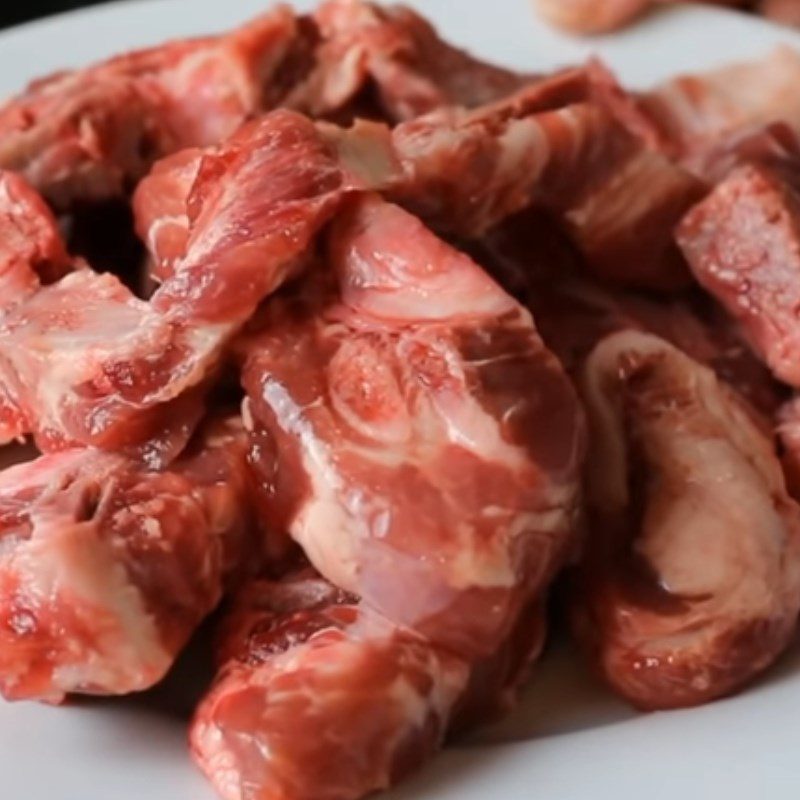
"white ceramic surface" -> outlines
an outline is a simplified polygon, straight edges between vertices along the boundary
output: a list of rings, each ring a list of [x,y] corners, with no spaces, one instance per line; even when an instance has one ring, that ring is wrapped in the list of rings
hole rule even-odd
[[[522,706],[509,718],[471,741],[451,748],[419,776],[389,796],[387,800],[725,800],[796,800],[800,795],[800,645],[766,679],[741,696],[693,710],[638,716],[594,684],[566,646],[554,645],[540,666]],[[114,701],[83,700],[61,708],[0,703],[0,799],[5,800],[213,800],[214,795],[190,763],[185,750],[185,719],[201,681],[188,656],[166,684],[148,696]],[[671,74],[761,54],[782,41],[800,45],[800,35],[731,13],[695,7],[661,13],[622,35],[588,41],[568,40],[537,23],[526,0],[407,0],[431,17],[448,38],[488,58],[520,68],[540,69],[580,60],[591,52],[600,52],[630,86],[643,86]],[[260,11],[269,0],[139,0],[51,18],[0,34],[0,96],[11,93],[35,76],[168,38],[223,29]],[[299,0],[296,5],[309,8],[311,0]]]

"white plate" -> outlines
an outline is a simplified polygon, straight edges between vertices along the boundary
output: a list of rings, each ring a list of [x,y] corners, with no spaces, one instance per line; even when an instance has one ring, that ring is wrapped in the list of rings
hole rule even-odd
[[[565,647],[555,646],[541,665],[523,704],[513,716],[483,734],[478,742],[450,749],[418,777],[391,795],[391,800],[612,800],[693,800],[703,798],[796,800],[799,792],[800,704],[800,647],[786,657],[765,681],[738,697],[693,710],[637,716],[593,683]],[[213,800],[213,793],[189,762],[185,748],[185,718],[192,693],[191,682],[179,671],[166,686],[148,697],[118,701],[82,701],[62,709],[23,704],[0,706],[0,796],[5,800]],[[599,51],[630,85],[642,86],[674,73],[761,54],[782,41],[800,46],[800,36],[735,14],[703,8],[680,9],[657,15],[624,35],[584,42],[559,36],[535,22],[528,0],[417,0],[416,4],[453,40],[488,58],[520,68],[539,69],[580,60],[592,51]],[[41,21],[0,34],[0,95],[11,93],[32,77],[163,39],[226,28],[263,10],[266,0],[151,0],[118,4]]]

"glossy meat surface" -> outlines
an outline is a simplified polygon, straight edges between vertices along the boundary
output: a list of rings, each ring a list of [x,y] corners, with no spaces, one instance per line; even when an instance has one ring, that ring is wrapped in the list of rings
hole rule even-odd
[[[797,178],[791,173],[753,165],[736,170],[686,216],[677,232],[677,239],[698,282],[717,299],[731,316],[738,321],[746,335],[778,378],[794,386],[800,386],[800,368],[796,356],[800,333],[797,311],[800,300],[800,228],[800,198],[797,192]]]
[[[234,132],[243,121],[262,108],[262,92],[287,51],[296,30],[296,17],[287,6],[280,6],[231,33],[215,37],[183,41],[124,55],[85,69],[63,72],[35,82],[23,94],[0,107],[0,166],[20,172],[55,205],[66,207],[76,200],[94,200],[127,192],[157,158],[188,146],[214,144]]]
[[[156,160],[188,147],[215,145],[232,134],[242,123],[261,113],[280,107],[294,108],[316,117],[347,115],[348,105],[359,108],[358,96],[377,88],[378,106],[373,113],[391,120],[407,119],[444,104],[479,105],[515,91],[528,77],[481,62],[442,41],[428,22],[408,8],[340,0],[330,0],[310,15],[299,16],[287,5],[277,5],[248,24],[223,35],[174,42],[113,58],[86,68],[61,72],[37,81],[0,108],[0,167],[19,171],[56,206],[67,209],[74,204],[127,194]]]
[[[148,688],[161,679],[194,629],[219,601],[226,577],[239,567],[251,536],[244,440],[239,421],[222,420],[208,427],[197,445],[200,454],[191,454],[164,473],[149,472],[121,456],[88,449],[72,449],[9,468],[0,474],[0,690],[7,699],[36,699],[59,703],[67,693],[123,694]]]
[[[469,671],[465,662],[433,647],[416,634],[401,630],[308,570],[277,583],[257,580],[244,589],[226,620],[219,651],[221,669],[212,688],[200,704],[190,731],[194,757],[225,800],[355,800],[392,784],[433,754],[440,747],[454,706],[466,685]]]
[[[40,448],[50,452],[81,442],[109,449],[134,449],[141,445],[160,463],[162,458],[167,462],[183,447],[203,409],[199,397],[193,394],[175,396],[169,409],[179,415],[173,418],[163,406],[138,400],[147,389],[142,380],[168,367],[177,370],[190,345],[177,337],[175,328],[136,298],[113,276],[96,274],[84,268],[39,291],[4,317],[0,334],[0,374],[14,403],[8,414],[23,432],[32,432]]]
[[[132,204],[137,234],[144,243],[151,257],[152,265],[148,275],[158,284],[173,275],[176,266],[186,253],[190,225],[188,201],[202,165],[204,153],[202,149],[187,148],[157,162],[149,173],[138,184],[132,198]]]
[[[10,172],[0,171],[0,326],[4,316],[39,290],[42,284],[56,279],[71,270],[71,262],[66,253],[54,218],[38,194],[20,177]],[[24,415],[20,413],[18,401],[5,365],[0,362],[0,445],[19,438],[26,433],[28,428]]]
[[[6,382],[11,396],[19,399],[18,412],[46,450],[75,441],[110,449],[174,438],[176,451],[186,439],[181,432],[198,406],[198,395],[219,364],[225,344],[255,310],[259,303],[296,269],[318,230],[326,223],[348,192],[386,180],[394,165],[381,147],[384,135],[367,125],[345,132],[333,129],[330,135],[296,113],[279,110],[243,128],[224,145],[205,152],[187,200],[185,253],[164,272],[172,272],[148,303],[138,300],[116,278],[82,269],[37,292],[4,318],[0,332],[0,367],[11,366]]]
[[[554,357],[543,347],[528,314],[467,257],[439,240],[414,217],[374,196],[354,201],[334,225],[328,258],[336,273],[332,285],[325,274],[267,305],[262,332],[248,343],[243,377],[254,427],[252,458],[272,501],[273,527],[288,529],[317,569],[335,584],[358,595],[386,616],[468,656],[489,656],[510,631],[524,603],[543,590],[570,550],[583,438],[582,418],[570,385]]]
[[[71,269],[71,264],[63,245],[55,219],[39,195],[19,176],[11,172],[0,171],[0,313],[4,313],[37,289],[40,284],[54,281]]]
[[[392,137],[406,173],[405,181],[392,191],[393,197],[439,229],[470,238],[478,237],[508,216],[533,203],[551,211],[564,222],[587,261],[587,266],[599,277],[645,288],[672,288],[685,284],[688,276],[672,241],[672,228],[703,191],[698,181],[651,147],[648,124],[631,107],[605,71],[591,64],[583,87],[584,101],[570,100],[570,105],[540,111],[545,92],[539,83],[507,100],[471,112],[445,108],[396,127]]]
[[[777,658],[793,638],[800,602],[800,508],[787,494],[783,474],[769,435],[754,423],[748,411],[709,371],[658,338],[637,332],[624,332],[604,338],[590,354],[585,365],[583,393],[590,419],[591,437],[587,493],[590,529],[583,561],[577,577],[576,630],[606,681],[637,706],[649,709],[694,705],[728,694],[754,678]]]

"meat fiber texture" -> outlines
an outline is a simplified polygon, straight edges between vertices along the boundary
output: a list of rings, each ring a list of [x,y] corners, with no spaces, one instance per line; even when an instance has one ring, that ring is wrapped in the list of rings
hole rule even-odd
[[[476,238],[511,214],[534,203],[555,213],[565,224],[585,258],[587,267],[600,278],[642,288],[662,290],[686,285],[688,275],[671,239],[672,228],[702,193],[701,183],[667,158],[654,145],[658,134],[600,64],[591,62],[585,68],[562,73],[532,85],[497,103],[470,111],[449,107],[397,126],[392,136],[407,177],[393,192],[393,196],[441,230]]]
[[[0,690],[8,699],[36,699],[59,703],[67,693],[124,694],[149,688],[162,678],[193,631],[221,599],[224,584],[247,555],[251,525],[243,432],[237,419],[221,419],[207,427],[190,452],[165,472],[152,472],[122,456],[89,449],[70,449],[9,468],[0,474]]]
[[[437,238],[413,216],[373,195],[352,201],[331,231],[327,258],[334,272],[273,301],[266,310],[265,331],[247,343],[243,377],[256,439],[253,458],[273,501],[274,526],[287,528],[317,569],[336,585],[355,594],[398,624],[408,626],[468,657],[489,655],[509,632],[524,602],[547,584],[569,552],[574,528],[583,437],[582,416],[572,389],[557,361],[543,346],[528,315],[472,261]]]
[[[734,691],[770,665],[793,639],[800,602],[800,507],[790,498],[771,437],[754,423],[739,399],[704,368],[655,336],[626,331],[602,339],[586,360],[582,385],[592,432],[588,469],[587,504],[591,528],[582,564],[576,576],[575,628],[601,673],[620,693],[642,708],[664,708],[701,703]]]
[[[800,199],[797,193],[798,177],[791,172],[758,165],[747,165],[736,170],[684,218],[678,231],[678,240],[698,282],[717,299],[740,325],[751,343],[770,367],[777,378],[795,387],[800,386],[800,369],[796,356],[800,332],[798,319],[800,260]]]
[[[440,747],[455,705],[468,684],[468,664],[409,631],[404,631],[318,577],[302,573],[278,583],[260,581],[246,587],[227,619],[218,651],[222,667],[212,689],[199,706],[191,731],[192,752],[223,798],[237,800],[248,793],[255,800],[288,796],[302,800],[343,800],[388,787]]]
[[[277,581],[254,580],[239,593],[226,615],[217,642],[218,675],[198,708],[189,733],[193,755],[223,797],[237,800],[250,790],[254,800],[276,797],[336,800],[362,796],[396,783],[440,748],[448,731],[477,710],[485,714],[487,702],[503,705],[505,693],[514,692],[528,662],[538,654],[543,640],[542,609],[538,605],[524,617],[525,637],[513,639],[486,662],[473,665],[407,629],[400,628],[306,567]]]
[[[381,137],[368,126],[331,137],[294,112],[277,111],[244,127],[223,145],[204,153],[189,200],[191,211],[185,251],[169,277],[147,303],[137,298],[115,277],[80,268],[59,281],[38,290],[4,314],[0,331],[0,381],[16,416],[15,433],[32,431],[43,450],[79,443],[111,449],[144,445],[155,464],[168,461],[187,439],[193,413],[199,413],[199,394],[219,365],[225,344],[247,321],[263,297],[279,286],[294,270],[319,228],[330,218],[347,193],[361,187],[379,186],[393,170],[391,156],[382,157]],[[373,147],[362,161],[357,139],[364,136]]]

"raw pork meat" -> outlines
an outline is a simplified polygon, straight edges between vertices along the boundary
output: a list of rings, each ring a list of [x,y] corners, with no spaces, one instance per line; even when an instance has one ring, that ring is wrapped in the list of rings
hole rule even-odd
[[[769,666],[792,640],[800,607],[800,508],[788,495],[770,435],[753,423],[750,413],[710,372],[657,337],[630,331],[607,336],[591,353],[585,365],[583,388],[592,431],[586,494],[591,528],[577,582],[576,629],[602,674],[619,693],[644,709],[700,704],[735,690]]]
[[[189,237],[190,220],[187,202],[197,179],[203,160],[204,150],[187,148],[157,162],[149,174],[140,181],[134,193],[132,201],[137,233],[150,254],[152,264],[148,274],[157,284],[172,276],[176,265],[185,255]]]
[[[463,254],[438,239],[410,214],[373,196],[354,200],[334,224],[328,260],[336,275],[320,269],[312,279],[266,305],[262,332],[247,342],[244,381],[254,427],[253,460],[271,500],[273,528],[289,530],[319,571],[336,585],[355,594],[397,624],[408,626],[470,658],[491,655],[508,635],[524,604],[544,589],[571,549],[583,436],[582,417],[569,382],[554,357],[543,346],[528,314]]]
[[[140,454],[154,467],[167,463],[182,449],[202,412],[202,399],[196,392],[175,396],[169,406],[146,402],[154,380],[169,369],[178,374],[190,345],[175,336],[174,326],[137,298],[112,275],[98,275],[87,269],[78,270],[51,285],[42,288],[0,319],[0,383],[9,400],[4,417],[21,433],[32,432],[40,449],[48,452],[83,443],[110,449],[140,450]]]
[[[510,99],[472,111],[441,109],[397,127],[392,137],[407,175],[391,195],[437,228],[466,237],[477,237],[511,214],[535,202],[562,218],[593,272],[603,278],[647,288],[673,288],[687,283],[686,269],[672,241],[672,230],[683,214],[702,194],[702,184],[651,147],[648,124],[608,85],[611,79],[596,64],[592,69],[597,78],[589,78],[588,102],[578,102],[553,110],[538,111],[543,89],[537,84]]]
[[[186,426],[188,404],[215,370],[226,342],[248,319],[260,302],[296,269],[319,228],[327,222],[348,192],[384,183],[395,170],[383,129],[364,124],[349,131],[318,127],[295,112],[276,111],[244,127],[225,144],[204,153],[188,198],[185,254],[162,273],[170,275],[148,304],[135,298],[116,278],[81,270],[41,290],[7,314],[0,326],[0,377],[10,397],[18,399],[18,413],[34,431],[42,448],[53,449],[75,441],[109,449],[172,438],[175,426]]]
[[[794,386],[800,386],[800,361],[796,356],[800,343],[800,322],[797,317],[800,306],[800,201],[797,175],[763,166],[749,165],[736,170],[684,218],[677,232],[677,239],[699,283],[714,296],[740,325],[745,334],[778,378]]]
[[[330,0],[310,16],[299,16],[283,4],[240,28],[224,35],[174,42],[121,56],[83,69],[62,72],[36,82],[0,109],[0,166],[19,171],[58,208],[68,208],[76,201],[96,200],[127,193],[157,159],[187,147],[213,145],[229,137],[246,119],[284,105],[317,116],[336,115],[374,84],[379,96],[378,114],[402,120],[447,103],[479,105],[514,91],[530,78],[483,63],[441,41],[429,23],[409,9],[342,0]]]
[[[309,56],[312,66],[283,101],[286,105],[314,116],[328,115],[356,101],[358,94],[369,88],[374,89],[376,113],[392,122],[409,119],[444,105],[478,106],[512,93],[532,78],[478,60],[441,40],[429,22],[409,8],[397,5],[386,6],[350,0],[328,0],[317,9],[309,22],[315,29],[317,42]]]
[[[308,570],[279,582],[255,581],[245,588],[226,621],[218,652],[221,668],[215,683],[198,708],[190,733],[194,757],[225,800],[274,800],[355,800],[397,781],[440,748],[453,710],[466,685],[470,671],[466,662],[430,645],[422,637],[397,627]]]
[[[0,171],[0,326],[4,315],[38,291],[42,284],[57,279],[71,269],[71,262],[65,250],[58,231],[56,221],[39,196],[22,178],[10,172]],[[18,401],[0,360],[0,445],[20,438],[27,432],[27,424],[18,409]]]
[[[177,462],[170,472],[150,472],[119,455],[88,449],[71,449],[10,468],[0,474],[0,688],[6,698],[61,701],[67,693],[122,694],[145,689],[161,679],[196,626],[219,601],[226,577],[238,570],[249,545],[250,525],[245,447],[240,421],[230,418],[209,425],[198,444],[198,451]]]
[[[0,314],[5,312],[37,290],[40,284],[53,282],[71,269],[71,263],[62,243],[55,219],[38,194],[19,176],[7,171],[0,171]]]
[[[639,17],[646,11],[664,4],[675,3],[679,0],[592,0],[533,0],[535,7],[546,20],[559,27],[572,32],[584,34],[598,34],[611,32],[623,27]],[[699,0],[704,3],[735,7],[748,7],[752,5],[752,0]],[[781,4],[794,4],[795,0],[764,0],[764,5]]]
[[[800,4],[795,0],[758,0],[757,5],[757,12],[779,23],[796,27],[800,27]]]
[[[234,132],[243,121],[262,108],[262,92],[289,49],[297,30],[297,18],[287,6],[281,6],[227,35],[178,42],[121,56],[85,69],[59,73],[33,83],[27,91],[0,109],[0,166],[19,171],[54,204],[63,208],[76,199],[87,200],[112,196],[129,190],[157,158],[186,146],[214,144]]]

